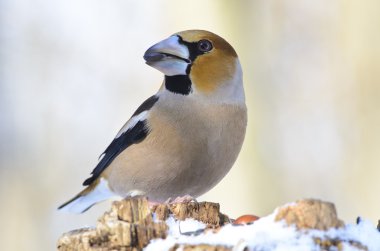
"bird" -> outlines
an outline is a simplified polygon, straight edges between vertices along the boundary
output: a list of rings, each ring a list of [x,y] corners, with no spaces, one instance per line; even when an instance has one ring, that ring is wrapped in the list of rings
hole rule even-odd
[[[196,198],[207,192],[222,180],[234,164],[242,147],[247,125],[247,111],[243,81],[242,68],[236,51],[224,38],[205,30],[185,30],[174,34],[150,47],[143,56],[146,64],[158,70],[164,74],[163,82],[157,92],[141,104],[120,130],[101,156],[90,177],[83,182],[85,188],[73,198],[59,207],[60,210],[76,213],[84,212],[99,202],[115,197],[147,196],[150,201],[160,203],[176,198]]]

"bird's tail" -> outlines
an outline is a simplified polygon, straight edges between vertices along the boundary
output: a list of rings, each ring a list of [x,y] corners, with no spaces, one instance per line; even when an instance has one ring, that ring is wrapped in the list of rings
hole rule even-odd
[[[58,207],[59,210],[74,213],[82,213],[86,211],[90,208],[95,204],[99,202],[103,201],[115,195],[109,188],[107,183],[102,177],[99,181],[94,182],[83,190],[73,198],[65,203]]]

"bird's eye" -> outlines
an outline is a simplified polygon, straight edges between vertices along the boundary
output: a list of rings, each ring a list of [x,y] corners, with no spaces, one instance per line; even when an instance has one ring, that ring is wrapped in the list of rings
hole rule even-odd
[[[203,52],[207,52],[211,50],[212,50],[213,46],[211,42],[208,40],[200,40],[197,45],[199,51]]]

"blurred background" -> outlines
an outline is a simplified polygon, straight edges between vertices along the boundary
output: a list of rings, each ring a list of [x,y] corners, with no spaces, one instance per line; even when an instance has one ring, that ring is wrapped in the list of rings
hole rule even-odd
[[[328,0],[286,1],[264,0],[247,1],[195,0],[191,1],[73,0],[0,0],[0,221],[3,226],[0,242],[3,250],[53,250],[57,239],[62,233],[72,229],[95,224],[96,219],[109,207],[109,203],[103,203],[82,215],[72,215],[56,211],[57,206],[81,190],[81,184],[96,164],[97,159],[138,105],[157,90],[162,80],[161,73],[145,65],[142,56],[148,47],[178,31],[196,28],[210,30],[222,36],[234,46],[238,53],[243,67],[247,102],[249,113],[248,131],[242,151],[233,169],[221,183],[200,199],[220,202],[223,212],[233,217],[250,212],[262,216],[272,212],[275,207],[297,199],[313,197],[335,202],[340,218],[352,223],[358,215],[376,222],[380,215],[380,1]]]

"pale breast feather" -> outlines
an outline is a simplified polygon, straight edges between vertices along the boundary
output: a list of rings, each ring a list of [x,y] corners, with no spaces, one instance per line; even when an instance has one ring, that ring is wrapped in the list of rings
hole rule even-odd
[[[158,101],[158,96],[152,96],[143,103],[136,111],[131,118],[123,127],[119,132],[115,138],[102,154],[99,162],[92,172],[90,177],[83,182],[83,185],[89,185],[97,179],[100,175],[112,162],[119,154],[132,144],[136,144],[140,142],[148,135],[149,131],[146,120],[148,110],[152,108],[154,104]]]

